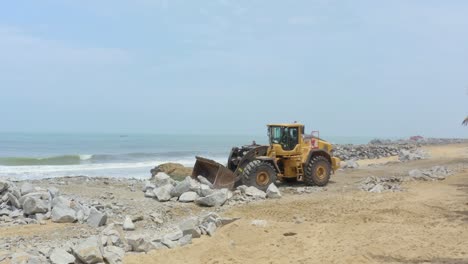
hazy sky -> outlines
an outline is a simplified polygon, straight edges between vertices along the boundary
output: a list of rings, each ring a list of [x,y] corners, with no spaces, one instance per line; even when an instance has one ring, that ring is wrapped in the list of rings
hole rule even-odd
[[[0,131],[138,132],[157,133],[217,133],[244,134],[263,133],[266,123],[300,121],[306,124],[308,129],[320,129],[322,134],[337,136],[406,136],[414,135],[467,137],[468,129],[460,125],[468,110],[468,1],[413,0],[359,1],[353,0],[251,1],[103,0],[17,0],[0,2]]]

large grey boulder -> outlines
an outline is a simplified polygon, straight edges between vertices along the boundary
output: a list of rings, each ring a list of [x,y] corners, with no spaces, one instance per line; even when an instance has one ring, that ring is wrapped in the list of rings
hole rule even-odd
[[[225,189],[219,189],[221,190],[216,190],[211,194],[207,196],[198,198],[195,202],[200,205],[205,206],[211,207],[214,206],[221,206],[226,202],[229,197],[229,190]]]
[[[179,245],[178,241],[174,241],[166,238],[164,238],[159,241],[156,242],[160,242],[160,243],[168,248],[175,248],[179,246]]]
[[[211,188],[213,188],[213,184],[206,178],[203,176],[199,175],[197,178],[200,182],[201,183],[206,185],[210,187]]]
[[[91,213],[91,207],[87,206],[89,205],[82,204],[78,202],[73,202],[75,203],[68,203],[69,207],[73,209],[76,213],[76,217],[77,219],[80,223],[84,223],[89,217]]]
[[[123,230],[130,231],[131,231],[135,230],[135,226],[131,218],[129,217],[131,216],[126,216],[124,221],[123,224]]]
[[[71,223],[76,221],[77,219],[76,211],[69,207],[69,203],[59,202],[57,201],[53,207],[51,213],[51,217],[53,222],[60,223]],[[56,198],[52,201],[56,201],[57,198]]]
[[[199,217],[199,221],[201,225],[205,225],[208,223],[214,223],[218,226],[222,226],[221,218],[217,213],[213,212],[208,212],[204,214],[203,214]]]
[[[148,192],[146,191],[152,190],[156,188],[155,184],[152,183],[148,181],[146,181],[142,189],[143,192]]]
[[[8,216],[13,212],[7,208],[4,208],[0,210],[0,216]]]
[[[162,202],[169,201],[172,197],[171,193],[174,188],[175,187],[170,184],[166,184],[166,185],[159,187],[158,186],[155,190],[154,188],[154,193],[158,201]]]
[[[51,186],[53,187],[49,187],[47,190],[49,193],[52,199],[54,199],[56,197],[60,196],[60,192],[58,188]]]
[[[21,209],[22,207],[22,206],[18,199],[13,193],[9,192],[6,194],[8,195],[8,199],[11,205],[16,208]]]
[[[74,263],[76,258],[63,249],[59,248],[55,248],[52,252],[50,256],[50,260],[52,264],[65,264]]]
[[[29,193],[20,197],[18,201],[22,206],[24,202],[27,198],[35,198],[43,200],[49,200],[50,196],[48,192],[33,192]]]
[[[208,235],[212,237],[217,229],[217,226],[215,222],[208,222],[203,224],[199,227]]]
[[[21,197],[21,194],[20,189],[16,187],[16,185],[9,183],[8,192],[12,194],[18,199],[22,198]]]
[[[70,200],[62,196],[59,196],[52,199],[52,201],[51,206],[54,207],[59,204],[67,207],[70,207],[71,202],[70,201]]]
[[[22,205],[23,211],[26,215],[30,215],[38,213],[44,213],[48,212],[49,205],[48,207],[48,205],[45,201],[35,197],[27,197],[24,201]]]
[[[199,189],[200,185],[201,184],[189,176],[184,179],[184,180],[180,182],[172,189],[171,194],[174,197],[178,197],[184,193],[190,191],[196,191]]]
[[[178,229],[174,231],[165,235],[164,238],[167,239],[174,241],[176,241],[183,237],[183,233],[182,230]]]
[[[9,187],[9,185],[7,181],[0,180],[0,193],[1,193]]]
[[[216,230],[218,228],[231,223],[240,219],[241,218],[226,218],[220,217],[217,213],[211,212],[209,212],[209,213],[201,215],[199,219],[200,224],[199,226],[201,229],[203,234],[213,234]]]
[[[124,247],[125,243],[122,238],[120,233],[115,229],[115,224],[111,223],[113,224],[108,225],[101,233],[101,239],[103,246],[113,246]]]
[[[75,209],[76,217],[77,222],[82,223],[83,223],[87,220],[89,216],[87,217],[84,213],[84,212],[80,210],[81,211],[76,211]]]
[[[147,189],[145,192],[145,197],[150,198],[156,198],[156,196],[154,192],[154,189]]]
[[[17,218],[18,217],[23,216],[23,214],[22,210],[15,210],[11,212],[9,216],[9,217],[13,218]],[[46,215],[50,213],[50,212],[46,214]],[[37,213],[36,216],[38,215]]]
[[[126,239],[128,243],[131,248],[131,251],[136,252],[148,252],[156,247],[149,241],[146,240],[143,236],[139,235],[133,235],[131,236],[126,237]]]
[[[93,227],[97,227],[105,225],[107,221],[107,214],[99,211],[96,208],[92,207],[90,211],[89,217],[86,219],[87,224]]]
[[[202,183],[197,191],[197,194],[200,196],[204,197],[214,193],[216,191],[212,189],[212,188],[207,185]]]
[[[199,238],[201,235],[201,231],[199,227],[199,221],[197,217],[191,217],[179,223],[179,228],[182,232],[184,236],[189,235],[194,238]]]
[[[158,249],[165,249],[169,248],[169,247],[162,243],[162,239],[158,238],[156,239],[151,241],[151,246],[152,244],[153,249],[157,250]]]
[[[266,193],[266,197],[269,198],[281,198],[282,196],[279,189],[277,187],[274,183],[271,183],[268,187]]]
[[[160,187],[169,184],[174,186],[176,183],[169,175],[163,172],[159,172],[153,177],[152,181],[156,187]]]
[[[104,250],[103,256],[107,264],[120,264],[123,262],[123,258],[125,254],[125,252],[122,248],[114,246],[107,246],[109,247],[105,247]]]
[[[192,202],[196,200],[199,197],[197,193],[192,191],[190,191],[182,194],[179,198],[179,202]]]
[[[31,183],[26,182],[22,184],[20,188],[21,194],[21,195],[25,196],[24,195],[35,192],[35,188],[34,187]]]
[[[244,193],[248,196],[250,196],[256,199],[265,199],[266,197],[266,193],[264,191],[260,190],[253,186],[250,186],[244,189]]]
[[[179,239],[178,242],[180,246],[184,246],[192,243],[192,235],[188,234],[190,235],[186,235]]]
[[[94,236],[87,239],[78,245],[74,247],[72,247],[72,250],[74,254],[78,259],[86,264],[102,263],[104,261],[103,258],[103,250],[100,238],[96,236]]]
[[[18,252],[11,255],[11,261],[8,263],[15,264],[38,264],[47,263],[47,260],[42,256],[37,256],[29,254],[25,252]]]

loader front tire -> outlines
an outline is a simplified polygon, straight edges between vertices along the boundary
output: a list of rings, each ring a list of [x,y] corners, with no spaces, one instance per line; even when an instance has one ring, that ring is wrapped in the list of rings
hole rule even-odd
[[[277,177],[277,174],[273,166],[269,163],[258,160],[254,160],[247,164],[243,172],[242,177],[242,184],[248,186],[253,186],[263,191],[266,191],[269,185],[275,182]]]
[[[311,158],[306,167],[304,178],[305,185],[310,185],[325,186],[329,182],[331,171],[331,165],[327,158],[322,156],[316,156]]]

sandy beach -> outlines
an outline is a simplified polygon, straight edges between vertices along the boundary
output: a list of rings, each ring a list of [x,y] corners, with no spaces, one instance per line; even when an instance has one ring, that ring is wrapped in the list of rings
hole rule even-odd
[[[242,217],[239,221],[222,229],[214,237],[198,240],[192,245],[180,249],[155,251],[145,255],[132,255],[125,258],[125,263],[270,263],[468,263],[468,145],[449,145],[424,147],[432,155],[431,159],[342,172],[338,172],[325,192],[315,193],[307,195],[287,195],[279,201],[267,201],[231,209],[226,212],[229,216]],[[385,176],[391,174],[396,175],[404,173],[413,168],[426,168],[434,165],[445,165],[457,168],[458,172],[443,181],[406,183],[402,192],[376,194],[364,192],[355,189],[356,182],[367,175]],[[255,219],[267,220],[267,227],[256,227],[250,223]],[[362,164],[375,164],[376,160],[364,160]]]
[[[401,163],[394,157],[358,161],[360,168],[351,170],[340,170],[332,178],[330,183],[319,192],[297,194],[294,188],[300,188],[303,184],[279,185],[283,195],[282,199],[270,199],[252,202],[247,204],[224,206],[217,209],[201,207],[192,203],[162,203],[144,197],[141,191],[144,182],[140,180],[76,177],[36,180],[30,182],[43,188],[57,187],[63,195],[77,198],[90,204],[111,208],[108,223],[116,223],[118,231],[124,235],[145,233],[155,236],[173,228],[174,224],[190,216],[198,215],[203,212],[213,210],[226,217],[240,217],[238,221],[221,228],[211,237],[207,236],[193,240],[193,244],[179,248],[154,250],[147,253],[126,253],[124,263],[356,263],[468,263],[468,143],[422,147],[432,156],[426,159]],[[89,236],[98,235],[104,227],[94,228],[84,224],[75,223],[59,224],[48,220],[41,223],[21,226],[4,224],[0,226],[0,257],[34,248],[44,249],[66,243],[78,243]],[[411,181],[402,183],[402,192],[369,193],[358,189],[359,182],[369,176],[381,177],[406,175],[409,170],[429,168],[436,165],[446,166],[455,173],[442,181]],[[135,219],[136,231],[122,231],[121,223],[128,214]],[[160,222],[150,219],[154,212],[160,217]],[[253,220],[262,220],[263,225],[252,225]],[[4,258],[2,263],[10,263],[9,258]]]

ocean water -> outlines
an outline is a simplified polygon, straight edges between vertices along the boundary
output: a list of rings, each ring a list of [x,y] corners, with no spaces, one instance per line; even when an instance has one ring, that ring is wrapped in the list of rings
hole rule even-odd
[[[33,179],[66,176],[84,176],[139,178],[150,178],[150,169],[162,163],[169,162],[176,162],[189,166],[193,166],[197,155],[213,159],[225,165],[231,147],[249,144],[254,140],[259,144],[265,144],[267,140],[266,135],[247,136],[243,135],[167,135],[145,134],[72,134],[18,133],[0,133],[0,178],[19,179]],[[373,138],[365,137],[333,137],[325,139],[333,143],[346,144],[344,143],[359,144],[366,143]]]

